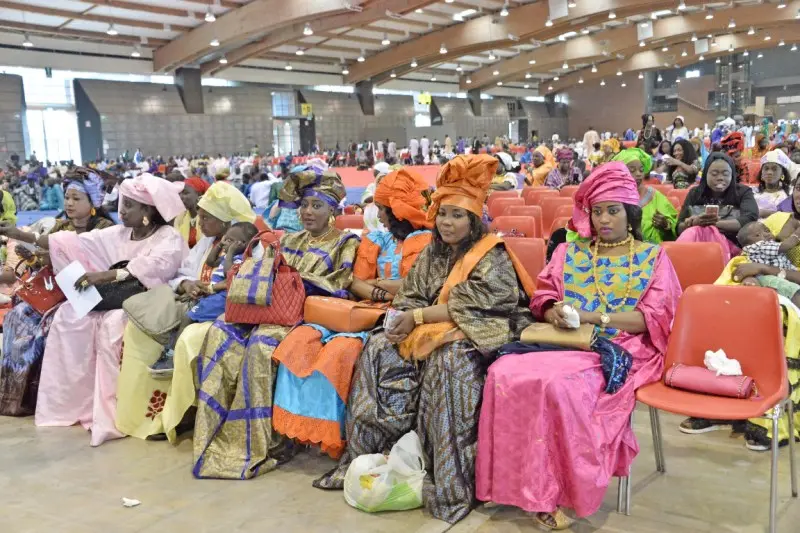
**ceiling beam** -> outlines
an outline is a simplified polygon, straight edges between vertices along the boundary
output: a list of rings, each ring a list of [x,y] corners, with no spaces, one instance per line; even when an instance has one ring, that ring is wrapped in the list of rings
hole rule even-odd
[[[502,17],[492,14],[470,19],[460,24],[452,25],[416,38],[369,57],[366,62],[351,66],[347,83],[354,83],[369,78],[374,81],[384,79],[386,73],[394,69],[399,73],[412,71],[409,65],[413,57],[417,60],[418,68],[444,60],[454,60],[460,56],[495,49],[505,48],[518,45],[508,37],[513,36],[521,42],[530,39],[545,40],[582,27],[607,22],[609,12],[613,10],[619,19],[626,17],[675,7],[674,0],[596,0],[579,2],[577,7],[570,10],[570,16],[555,20],[550,28],[543,23],[550,17],[548,3],[543,1],[512,8],[508,17]],[[702,5],[706,0],[686,0],[686,5]],[[443,43],[449,53],[440,55],[439,50]]]
[[[124,18],[96,15],[89,13],[72,11],[2,0],[0,3],[0,8],[21,11],[27,13],[33,13],[70,19],[98,22],[123,26],[144,28],[158,30],[165,30],[165,23],[152,22],[131,18]],[[192,26],[169,24],[171,29],[180,31],[190,29]]]
[[[386,10],[396,13],[403,14],[434,3],[438,0],[378,0],[359,13],[355,12],[342,13],[316,18],[308,22],[315,34],[329,32],[338,28],[365,25],[386,17]],[[306,21],[302,20],[283,27],[270,33],[264,38],[236,49],[226,55],[227,65],[222,65],[215,61],[205,63],[200,67],[203,75],[212,75],[221,70],[232,67],[248,59],[259,55],[266,51],[292,41],[302,36]],[[373,31],[384,31],[377,29]]]
[[[138,12],[140,15],[142,12],[179,17],[187,17],[190,13],[199,13],[204,12],[205,8],[198,6],[195,11],[184,9],[180,9],[136,3],[123,0],[79,0],[97,6],[104,6],[133,11]]]
[[[703,37],[708,34],[729,33],[728,23],[731,17],[739,22],[739,30],[748,26],[765,27],[784,24],[793,21],[797,10],[777,9],[769,4],[741,7],[717,11],[714,19],[706,20],[703,12],[669,17],[653,21],[653,37],[645,42],[646,47],[638,47],[637,26],[622,27],[570,39],[564,42],[543,47],[494,64],[469,74],[470,84],[466,84],[466,75],[460,82],[460,89],[483,88],[493,85],[497,82],[518,79],[526,73],[544,73],[560,68],[563,63],[582,63],[605,60],[618,54],[629,54],[663,47],[664,43],[681,42],[693,34]]]
[[[148,39],[146,44],[142,44],[139,37],[119,35],[115,36],[110,36],[104,33],[70,29],[25,23],[21,23],[10,21],[0,20],[0,29],[4,29],[22,33],[27,33],[33,35],[39,35],[57,38],[69,38],[88,41],[115,44],[120,44],[139,45],[144,48],[153,48],[167,44],[169,41],[162,39]]]
[[[203,4],[207,6],[211,6],[218,5],[225,8],[232,9],[238,8],[243,6],[244,4],[229,0],[184,0],[191,3]]]
[[[597,65],[597,73],[592,73],[588,67],[561,77],[558,82],[550,81],[540,81],[541,94],[548,94],[561,92],[570,87],[577,85],[582,77],[585,83],[603,80],[609,83],[618,78],[616,72],[628,73],[675,68],[676,64],[680,69],[699,62],[698,55],[693,51],[683,58],[674,51],[664,52],[657,50],[649,50],[621,60],[613,60]],[[766,42],[761,34],[752,36],[742,33],[717,36],[718,46],[711,49],[703,55],[706,60],[731,54],[729,49],[732,45],[735,53],[776,47],[781,38],[789,45],[800,42],[800,37],[796,27],[786,26],[770,30],[771,40]],[[553,86],[552,91],[546,88]]]

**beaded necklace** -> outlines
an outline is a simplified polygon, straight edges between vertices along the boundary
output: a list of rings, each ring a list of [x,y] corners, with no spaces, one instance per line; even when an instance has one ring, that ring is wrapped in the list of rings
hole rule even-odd
[[[606,295],[601,289],[598,279],[598,274],[597,269],[599,261],[598,248],[615,248],[620,246],[629,245],[628,259],[629,265],[628,279],[626,283],[625,293],[619,306],[623,306],[629,297],[631,292],[633,281],[635,241],[632,234],[628,234],[628,236],[625,240],[615,243],[600,243],[598,239],[594,241],[594,248],[592,252],[592,272],[594,280],[595,289],[598,297],[605,307],[606,311],[611,312],[615,310],[609,303]]]

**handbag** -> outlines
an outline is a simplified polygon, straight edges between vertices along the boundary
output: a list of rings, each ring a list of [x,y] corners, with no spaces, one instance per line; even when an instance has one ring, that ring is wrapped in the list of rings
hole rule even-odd
[[[274,252],[272,257],[268,257],[266,253],[259,260],[252,257],[252,248],[260,242],[262,235],[272,232],[266,231],[258,234],[250,241],[243,255],[243,261],[236,270],[229,285],[225,308],[225,320],[230,323],[253,324],[269,324],[287,326],[293,326],[302,323],[305,297],[305,291],[302,279],[298,271],[287,263],[280,250],[279,244],[273,242],[268,245]]]
[[[388,308],[388,304],[377,304],[371,305],[366,303],[337,298],[317,296],[310,296],[305,299],[304,310],[304,319],[307,323],[320,325],[332,331],[339,333],[352,333],[368,331],[374,328]]]
[[[582,324],[576,329],[569,329],[557,328],[550,323],[542,322],[538,322],[530,325],[522,331],[520,340],[524,343],[529,344],[546,344],[565,347],[583,351],[592,351],[592,345],[595,339],[595,329],[593,325],[589,324]]]
[[[170,286],[165,284],[153,288],[145,292],[130,297],[123,302],[122,307],[132,323],[159,344],[165,346],[169,343],[173,330],[178,327],[183,316],[185,316],[189,308],[188,304],[177,300],[174,292]]]
[[[29,275],[18,273],[19,267],[25,263],[24,259],[18,263],[15,269],[15,273],[21,284],[15,293],[20,299],[28,304],[38,313],[42,315],[67,299],[55,281],[55,277],[50,266],[45,266],[34,273]]]
[[[664,381],[667,386],[692,392],[742,399],[746,399],[757,395],[757,389],[753,378],[746,376],[717,376],[716,372],[700,366],[688,366],[681,363],[676,363],[665,373]]]
[[[105,311],[123,309],[123,304],[128,298],[147,291],[147,288],[136,278],[132,276],[123,281],[106,283],[95,285],[102,298],[101,302],[92,311]],[[122,261],[110,266],[109,270],[123,269],[128,265],[129,261]]]

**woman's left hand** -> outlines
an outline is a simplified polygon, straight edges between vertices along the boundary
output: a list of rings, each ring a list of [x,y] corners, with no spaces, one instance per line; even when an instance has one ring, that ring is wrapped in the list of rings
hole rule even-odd
[[[110,279],[109,278],[109,272],[87,272],[77,280],[74,286],[76,290],[81,292],[86,290],[90,287],[116,280],[116,276]]]
[[[669,222],[667,218],[662,214],[657,212],[653,215],[652,222],[654,227],[660,230],[669,230]]]
[[[416,325],[412,311],[406,311],[396,320],[392,329],[386,331],[386,336],[388,340],[394,344],[401,342],[412,332]]]
[[[733,275],[733,281],[740,282],[747,278],[754,277],[765,274],[765,265],[757,263],[746,263],[738,265],[734,270]]]

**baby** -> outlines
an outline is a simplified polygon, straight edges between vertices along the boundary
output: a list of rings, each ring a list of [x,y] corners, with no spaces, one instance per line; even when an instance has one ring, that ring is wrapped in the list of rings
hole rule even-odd
[[[239,222],[230,227],[219,244],[210,251],[206,265],[215,266],[208,283],[203,288],[205,295],[198,299],[183,318],[178,328],[171,338],[170,345],[166,347],[159,360],[154,363],[150,370],[151,374],[155,377],[168,377],[172,375],[174,350],[177,340],[188,325],[199,322],[214,321],[225,312],[225,304],[227,293],[227,276],[231,268],[242,263],[243,259],[242,255],[248,244],[258,233],[258,229],[252,224],[247,222]]]
[[[764,264],[787,271],[796,271],[797,269],[787,256],[787,252],[797,245],[796,239],[787,239],[782,242],[777,242],[768,228],[763,223],[755,221],[748,224],[741,228],[737,235],[737,239],[742,247],[742,252],[750,262]],[[800,307],[800,285],[777,276],[759,276],[746,278],[740,281],[743,285],[758,286],[764,286],[775,289],[781,295],[792,300],[795,305]]]

